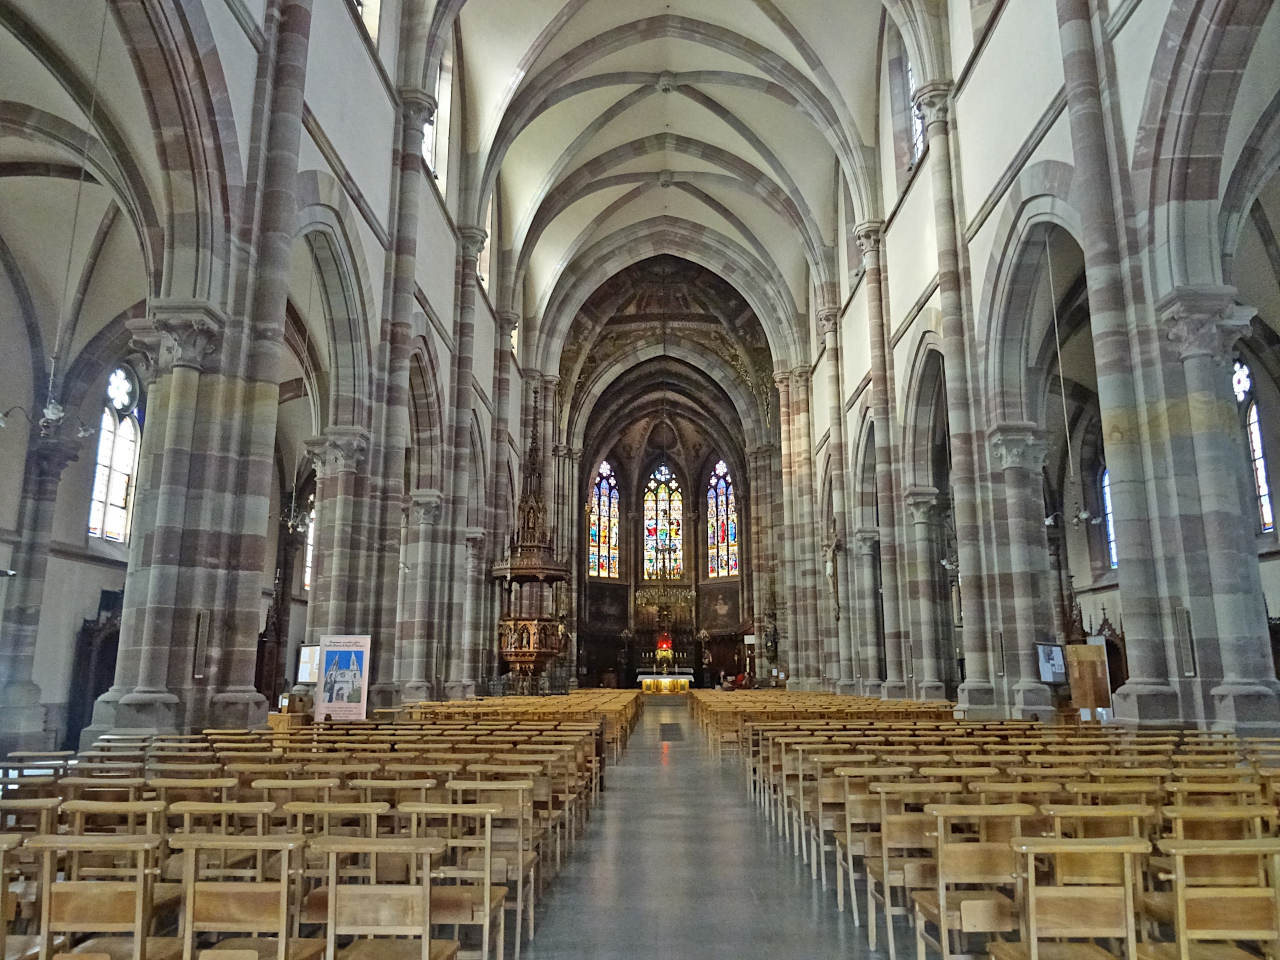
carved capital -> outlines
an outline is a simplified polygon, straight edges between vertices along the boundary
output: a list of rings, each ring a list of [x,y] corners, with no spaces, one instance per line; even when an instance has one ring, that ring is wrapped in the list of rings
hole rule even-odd
[[[361,428],[335,426],[328,429],[325,435],[325,454],[329,461],[330,470],[337,472],[357,470],[367,452],[369,439],[367,431]]]
[[[420,526],[435,526],[439,521],[441,514],[443,502],[443,493],[436,489],[418,489],[411,492],[410,498],[412,505],[414,522]]]
[[[879,529],[873,528],[860,528],[853,533],[853,538],[856,550],[860,556],[869,557],[873,552],[880,539]]]
[[[499,334],[503,341],[508,340],[514,332],[518,329],[520,321],[520,314],[514,311],[500,311],[496,316]]]
[[[910,514],[912,524],[929,523],[933,518],[934,511],[937,505],[938,490],[933,486],[916,485],[908,488],[904,495],[904,502]]]
[[[197,301],[161,301],[152,304],[153,325],[160,335],[163,348],[161,363],[166,366],[186,367],[199,371],[203,370],[207,359],[219,349],[226,322],[224,316],[210,304]]]
[[[793,390],[807,390],[811,377],[811,369],[806,365],[793,368],[790,372],[791,385]]]
[[[423,89],[410,87],[401,87],[398,92],[400,98],[401,114],[406,127],[416,129],[420,135],[425,124],[433,124],[438,104],[435,97]]]
[[[126,360],[134,370],[145,387],[153,385],[160,371],[159,367],[162,348],[161,335],[149,317],[138,317],[126,320],[126,327],[130,333]]]
[[[37,433],[32,436],[30,451],[36,477],[42,496],[46,493],[45,487],[51,487],[54,494],[62,473],[68,465],[78,459],[81,444],[75,440],[60,438],[56,436],[45,436]]]
[[[780,392],[785,389],[789,390],[791,381],[791,376],[790,371],[782,370],[775,370],[772,376],[773,380]]]
[[[883,221],[874,220],[861,222],[854,229],[854,238],[864,258],[872,254],[878,254],[883,240]]]
[[[932,128],[936,123],[945,126],[948,121],[952,85],[949,81],[941,80],[923,84],[913,92],[913,108],[919,112],[927,128]]]
[[[1016,422],[996,425],[989,433],[989,443],[993,462],[998,470],[1023,469],[1037,473],[1043,466],[1047,452],[1047,445],[1043,432],[1035,424]]]
[[[476,259],[484,247],[488,236],[486,230],[478,226],[466,225],[458,228],[462,256],[467,259]]]
[[[1231,358],[1236,342],[1251,331],[1250,322],[1257,310],[1235,304],[1236,288],[1228,286],[1204,286],[1200,287],[1179,287],[1156,306],[1167,329],[1167,337],[1178,347],[1180,359],[1184,362],[1196,357],[1207,357],[1223,364]]]
[[[818,311],[817,318],[817,325],[820,332],[824,337],[834,335],[838,333],[839,320],[839,311],[835,308],[823,308]]]
[[[329,465],[326,453],[327,440],[323,435],[310,437],[304,443],[306,454],[316,472],[318,478],[324,478],[329,475],[328,470]]]

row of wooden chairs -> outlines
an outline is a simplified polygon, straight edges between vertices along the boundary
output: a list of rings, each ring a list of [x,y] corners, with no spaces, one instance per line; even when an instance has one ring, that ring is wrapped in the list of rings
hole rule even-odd
[[[864,885],[869,941],[875,946],[882,916],[891,957],[898,955],[893,917],[913,920],[918,960],[932,950],[945,959],[984,950],[997,960],[1032,957],[1218,960],[1280,954],[1280,812],[1277,789],[1280,743],[1200,731],[1144,732],[1048,727],[1013,721],[979,724],[940,718],[867,717],[759,714],[741,712],[736,732],[746,784],[766,819],[826,887],[828,852],[835,850],[837,908],[848,902],[860,923],[858,887]]]

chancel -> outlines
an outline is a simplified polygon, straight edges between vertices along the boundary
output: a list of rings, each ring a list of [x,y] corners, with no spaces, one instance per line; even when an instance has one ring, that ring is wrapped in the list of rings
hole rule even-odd
[[[0,0],[0,759],[0,960],[71,955],[166,960],[224,950],[288,958],[841,956],[1188,958],[1273,955],[1279,950],[1280,534],[1272,483],[1280,426],[1280,3],[1242,0]]]

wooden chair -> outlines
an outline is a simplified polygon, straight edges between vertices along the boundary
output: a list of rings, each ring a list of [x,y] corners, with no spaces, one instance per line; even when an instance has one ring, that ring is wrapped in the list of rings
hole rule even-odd
[[[291,937],[291,894],[298,875],[297,854],[306,842],[300,835],[274,834],[263,836],[225,836],[192,833],[170,836],[170,845],[183,853],[182,958],[188,960],[196,958],[196,937],[203,935],[241,934],[215,943],[213,950],[241,951],[266,960],[316,960],[325,950],[325,940]],[[279,879],[242,878],[232,880],[215,870],[216,879],[207,879],[202,852],[236,854],[247,849],[278,855],[282,865]]]
[[[493,867],[494,879],[507,887],[509,892],[514,888],[515,899],[511,906],[515,914],[515,948],[516,960],[520,957],[527,911],[528,936],[531,940],[535,931],[536,883],[540,856],[535,844],[535,827],[532,796],[533,781],[526,779],[501,779],[496,778],[465,781],[455,780],[448,783],[456,803],[487,804],[501,807],[502,811],[493,818]],[[492,765],[473,765],[469,770],[483,777]],[[468,865],[476,866],[474,855]]]
[[[1172,860],[1175,907],[1173,922],[1174,942],[1145,942],[1138,947],[1138,960],[1250,960],[1258,955],[1253,950],[1275,958],[1280,941],[1280,837],[1248,840],[1190,840],[1164,839],[1159,842],[1160,851]],[[1207,872],[1188,869],[1195,861],[1239,863],[1240,858],[1253,858],[1257,864],[1253,882],[1218,882],[1210,886],[1194,883],[1193,874]],[[1252,951],[1241,948],[1241,942],[1250,944]]]
[[[899,783],[872,782],[870,789],[880,800],[878,857],[866,857],[868,933],[869,947],[876,949],[877,921],[877,903],[882,904],[891,960],[897,959],[893,916],[910,914],[910,899],[912,892],[936,885],[936,861],[933,854],[934,844],[932,834],[936,819],[921,810],[924,804],[946,802],[963,792],[960,782],[936,783],[906,781]]]
[[[1030,804],[929,804],[924,813],[936,819],[935,848],[937,888],[912,892],[918,960],[926,960],[926,945],[933,946],[945,960],[970,951],[955,949],[955,942],[977,934],[987,940],[994,934],[1011,932],[1019,927],[1019,907],[1012,890],[1017,861],[1009,840],[1019,837],[1021,819],[1037,813]],[[936,935],[930,935],[929,926],[936,928]]]
[[[373,840],[334,836],[318,838],[310,844],[312,851],[326,858],[325,910],[325,960],[455,960],[459,947],[458,941],[431,938],[432,856],[445,852],[446,842],[438,838],[382,837]],[[403,883],[351,883],[340,869],[341,860],[365,855],[381,858],[404,858],[413,864]],[[337,951],[337,937],[358,937],[341,951]]]
[[[1024,858],[1018,878],[1024,892],[1026,922],[1021,943],[996,940],[988,945],[990,960],[1116,960],[1116,955],[1095,942],[1101,939],[1123,942],[1122,960],[1136,960],[1136,925],[1134,907],[1137,872],[1135,858],[1151,851],[1148,840],[1128,838],[1072,839],[1046,837],[1024,837],[1010,841],[1015,852]],[[1058,857],[1071,857],[1076,864],[1095,856],[1104,863],[1097,870],[1108,878],[1103,882],[1070,883],[1071,873],[1055,869]],[[1120,882],[1113,882],[1109,871],[1118,856],[1120,864]]]
[[[180,939],[150,936],[152,901],[151,869],[162,839],[156,834],[86,836],[47,834],[29,838],[26,845],[40,855],[40,909],[38,955],[41,960],[52,958],[56,943],[85,934],[97,935],[79,945],[78,952],[112,960],[175,960],[183,954]],[[99,860],[110,857],[113,867],[100,869],[94,879],[68,877],[59,874],[58,854]]]
[[[401,812],[413,815],[412,835],[416,837],[441,834],[446,843],[446,861],[435,873],[452,884],[432,888],[432,918],[441,925],[479,927],[481,941],[480,960],[489,960],[491,944],[496,944],[496,960],[502,960],[504,953],[506,887],[494,884],[492,836],[494,817],[502,814],[503,808],[496,804],[465,804],[408,803],[400,805]]]
[[[860,926],[861,922],[856,885],[857,871],[855,861],[879,854],[878,831],[880,804],[879,796],[870,791],[871,782],[894,782],[912,774],[911,767],[865,766],[837,767],[834,772],[843,780],[844,800],[843,826],[836,836],[837,896],[838,910],[843,911],[845,882],[848,886],[849,900],[855,926]]]

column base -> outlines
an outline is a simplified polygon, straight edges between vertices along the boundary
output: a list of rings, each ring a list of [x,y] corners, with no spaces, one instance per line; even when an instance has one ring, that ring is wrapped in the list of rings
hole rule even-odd
[[[210,700],[209,720],[218,728],[237,729],[251,729],[265,725],[269,706],[264,696],[255,689],[249,688],[227,690],[217,693]]]
[[[976,709],[991,708],[995,706],[995,688],[990,682],[966,680],[959,685],[957,693],[957,704],[960,709]]]
[[[371,685],[367,704],[369,709],[380,708],[388,708],[398,706],[400,702],[400,690],[394,682],[384,682]]]
[[[917,699],[924,701],[930,701],[945,700],[946,696],[945,685],[940,681],[922,681],[917,688]]]
[[[1214,706],[1213,730],[1232,730],[1249,735],[1274,734],[1280,730],[1280,704],[1274,684],[1254,684],[1235,682],[1225,682],[1211,688],[1210,693]]]
[[[427,680],[409,680],[402,684],[400,690],[400,703],[431,700],[431,686]]]
[[[468,700],[476,698],[476,681],[469,679],[445,681],[444,686],[444,700]]]
[[[846,695],[850,696],[858,694],[859,684],[857,680],[841,680],[836,683],[836,693],[840,695]]]
[[[860,693],[864,696],[878,698],[881,696],[882,681],[877,678],[863,678],[860,682]]]
[[[124,729],[154,733],[177,733],[177,721],[180,705],[178,697],[166,691],[135,691],[126,694],[120,698],[115,710],[113,730]]]
[[[1131,680],[1120,687],[1113,695],[1113,707],[1116,720],[1122,724],[1150,727],[1177,727],[1183,725],[1179,715],[1179,702],[1177,694],[1171,686],[1155,682]]]
[[[1046,723],[1054,719],[1055,711],[1052,692],[1042,683],[1031,680],[1020,680],[1013,686],[1014,702],[1011,712],[1014,717],[1025,719],[1036,719]]]
[[[78,747],[81,751],[87,749],[102,735],[116,728],[115,719],[120,699],[125,695],[126,690],[112,687],[105,693],[99,696],[95,702],[93,710],[91,724],[82,730]]]
[[[907,699],[907,689],[905,681],[883,681],[880,694],[882,700],[896,700]]]
[[[0,691],[0,750],[6,753],[11,750],[22,749],[48,749],[53,731],[45,731],[45,708],[41,701],[41,691],[39,686],[31,682],[12,684]]]

